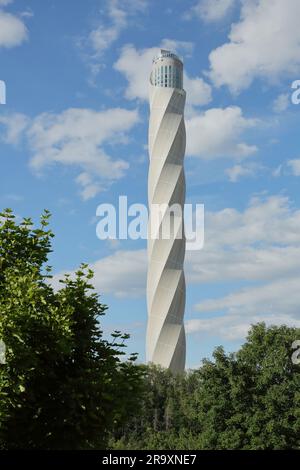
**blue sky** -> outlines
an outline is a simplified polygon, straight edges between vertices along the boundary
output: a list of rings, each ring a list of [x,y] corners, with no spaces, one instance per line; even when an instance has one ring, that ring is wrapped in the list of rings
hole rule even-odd
[[[184,60],[185,68],[187,147],[186,164],[187,202],[205,203],[205,245],[203,251],[187,253],[185,269],[187,280],[186,328],[187,332],[187,365],[196,366],[221,343],[231,352],[242,343],[250,324],[261,321],[271,324],[300,325],[299,309],[300,211],[299,183],[300,171],[299,128],[300,106],[291,103],[292,83],[300,77],[300,5],[298,0],[109,0],[86,0],[82,2],[59,0],[0,0],[0,77],[7,85],[7,104],[0,106],[0,207],[12,207],[18,216],[32,216],[36,221],[45,207],[52,212],[52,225],[56,235],[51,262],[55,274],[74,270],[82,261],[90,263],[95,271],[95,286],[110,309],[103,323],[105,330],[119,329],[131,333],[130,350],[139,352],[140,360],[144,360],[145,329],[147,317],[145,296],[146,260],[145,242],[128,240],[111,243],[96,238],[96,208],[102,202],[117,203],[119,195],[127,195],[129,203],[147,203],[147,173],[148,79],[152,56],[160,46],[176,51]]]

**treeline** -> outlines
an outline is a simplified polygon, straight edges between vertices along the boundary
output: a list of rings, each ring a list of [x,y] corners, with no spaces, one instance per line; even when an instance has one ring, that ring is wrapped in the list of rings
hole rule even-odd
[[[110,444],[113,449],[277,449],[300,449],[300,366],[292,362],[292,344],[300,335],[300,329],[290,328],[285,326],[268,328],[262,323],[252,327],[246,342],[236,354],[225,354],[224,350],[220,347],[215,350],[212,361],[205,360],[199,369],[190,371],[183,375],[174,376],[170,372],[154,367],[147,368],[145,379],[145,394],[138,414],[132,417],[125,427],[116,430]]]
[[[0,449],[237,449],[300,449],[300,366],[292,358],[292,343],[300,338],[300,330],[284,326],[267,328],[263,323],[253,326],[245,343],[236,354],[226,354],[221,347],[216,349],[211,361],[205,360],[199,369],[179,375],[154,367],[136,366],[134,354],[124,361],[123,351],[128,335],[115,331],[110,341],[104,339],[101,327],[101,318],[108,308],[101,303],[91,284],[92,275],[87,266],[82,266],[73,277],[64,277],[60,289],[54,289],[51,284],[51,269],[47,265],[53,235],[48,226],[50,213],[43,214],[40,226],[35,229],[30,218],[17,223],[12,211],[6,210],[0,216],[0,341],[5,348],[4,358],[0,358]]]

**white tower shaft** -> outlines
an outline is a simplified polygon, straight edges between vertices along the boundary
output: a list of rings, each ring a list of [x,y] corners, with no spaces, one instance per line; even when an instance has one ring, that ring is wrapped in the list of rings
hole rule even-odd
[[[161,51],[161,55],[154,59],[150,83],[150,105],[149,148],[150,162],[148,186],[148,192],[150,215],[148,235],[148,264],[147,298],[148,308],[147,348],[147,359],[151,362],[158,364],[175,372],[184,371],[186,350],[183,320],[185,305],[185,281],[183,267],[185,252],[185,244],[183,214],[185,198],[185,180],[183,164],[186,142],[185,125],[184,120],[185,92],[182,88],[182,62],[173,54],[167,51]],[[157,231],[152,220],[155,204],[165,208]],[[166,238],[162,232],[167,227],[174,227],[173,233]],[[171,208],[175,204],[178,210],[173,213]],[[155,239],[154,234],[159,234]]]

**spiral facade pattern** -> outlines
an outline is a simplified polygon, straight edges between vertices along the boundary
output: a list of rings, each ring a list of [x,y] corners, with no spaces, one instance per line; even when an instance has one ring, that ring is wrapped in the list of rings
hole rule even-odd
[[[154,59],[150,82],[150,103],[149,148],[150,163],[148,185],[148,194],[150,214],[148,232],[148,268],[147,291],[148,316],[147,339],[147,360],[176,372],[182,372],[185,366],[186,344],[183,320],[185,307],[185,280],[183,268],[185,252],[185,243],[183,213],[185,198],[185,178],[183,164],[186,142],[184,111],[186,94],[182,87],[183,65],[179,58],[168,51],[161,51],[160,55]],[[157,214],[158,206],[161,210],[161,218],[158,224],[156,218],[154,223],[153,213]],[[172,233],[167,234],[169,227]]]

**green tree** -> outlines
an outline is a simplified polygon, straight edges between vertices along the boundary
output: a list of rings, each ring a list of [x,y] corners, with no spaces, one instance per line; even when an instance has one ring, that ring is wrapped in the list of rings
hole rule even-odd
[[[214,361],[206,361],[197,373],[200,377],[199,387],[195,399],[194,405],[197,410],[200,432],[198,438],[198,448],[205,449],[253,449],[257,450],[294,449],[300,449],[300,373],[299,366],[293,364],[291,359],[292,353],[291,347],[294,340],[300,337],[300,330],[284,326],[274,326],[268,327],[263,323],[252,326],[245,343],[236,354],[226,354],[222,348],[217,348],[214,353]]]
[[[185,374],[173,375],[170,371],[154,365],[145,366],[144,383],[144,391],[142,405],[138,412],[127,423],[123,428],[119,428],[115,431],[110,443],[112,448],[117,449],[145,449],[149,450],[154,449],[158,450],[169,449],[191,449],[196,448],[196,442],[195,438],[197,429],[194,425],[198,423],[193,419],[191,411],[188,405],[192,400],[192,395],[195,389],[197,381],[193,380],[195,374]]]
[[[115,332],[111,341],[104,340],[99,320],[108,308],[101,303],[91,284],[92,272],[84,264],[77,272],[74,278],[66,277],[62,281],[62,288],[55,292],[49,281],[50,267],[45,267],[51,248],[52,233],[48,228],[49,213],[45,212],[41,219],[41,226],[34,230],[31,219],[25,219],[18,225],[11,211],[7,210],[0,215],[0,338],[6,346],[6,361],[0,368],[0,449],[22,448],[49,449],[75,449],[104,448],[107,444],[108,435],[113,426],[121,425],[136,408],[141,392],[141,380],[142,370],[134,364],[135,354],[126,361],[122,361],[124,343],[129,336]]]
[[[142,411],[121,431],[116,432],[111,444],[114,448],[145,449],[258,449],[300,449],[300,366],[292,363],[292,344],[296,339],[300,339],[300,329],[278,326],[267,327],[262,323],[252,326],[245,343],[236,354],[226,354],[222,346],[215,349],[212,360],[205,360],[199,369],[175,376],[168,371],[150,366],[144,379],[147,392],[144,397]]]
[[[199,371],[201,379],[196,403],[198,416],[202,431],[199,435],[199,448],[208,449],[296,449],[300,447],[300,417],[299,412],[300,406],[300,373],[299,366],[293,364],[291,359],[292,351],[291,347],[294,340],[300,337],[300,330],[283,326],[273,326],[268,328],[262,323],[252,326],[245,343],[237,353],[226,355],[221,347],[214,352],[214,361],[206,361]]]
[[[284,326],[267,328],[263,322],[253,327],[250,331],[246,342],[237,354],[236,359],[241,369],[248,373],[249,393],[249,407],[247,417],[245,448],[258,449],[300,449],[300,366],[292,363],[292,344],[296,339],[300,339],[300,329]]]

